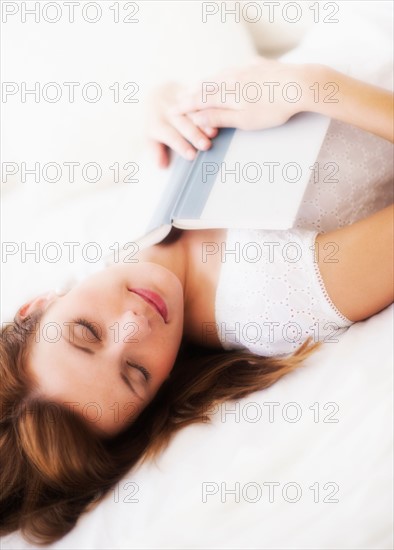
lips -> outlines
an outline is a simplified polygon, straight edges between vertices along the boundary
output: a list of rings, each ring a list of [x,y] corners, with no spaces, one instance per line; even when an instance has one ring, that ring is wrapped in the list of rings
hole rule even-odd
[[[168,312],[167,307],[163,299],[156,293],[147,289],[135,288],[130,289],[130,291],[138,295],[146,301],[150,305],[155,308],[156,311],[160,314],[163,319],[165,323],[167,323],[168,317]]]

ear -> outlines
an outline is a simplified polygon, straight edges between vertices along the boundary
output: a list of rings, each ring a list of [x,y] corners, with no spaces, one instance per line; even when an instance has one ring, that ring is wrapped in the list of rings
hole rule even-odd
[[[51,301],[55,298],[57,294],[53,291],[49,291],[34,298],[19,308],[15,317],[19,321],[23,321],[27,317],[33,313],[37,312],[39,310],[45,310],[48,306]]]

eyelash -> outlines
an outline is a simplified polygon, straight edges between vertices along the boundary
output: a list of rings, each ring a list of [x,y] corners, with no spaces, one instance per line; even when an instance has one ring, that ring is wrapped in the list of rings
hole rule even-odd
[[[133,367],[139,370],[143,375],[146,381],[149,381],[151,377],[150,373],[143,366],[133,363],[126,361],[127,365],[131,367]]]
[[[102,341],[96,327],[92,323],[85,319],[81,318],[78,318],[73,321],[73,323],[86,327],[93,335],[98,341]],[[151,375],[148,370],[144,367],[135,363],[130,362],[126,361],[127,365],[135,368],[139,370],[143,375],[146,381],[150,381]]]
[[[84,326],[85,327],[89,330],[98,341],[101,341],[101,338],[96,327],[90,322],[87,320],[82,318],[78,318],[73,321],[73,323]]]

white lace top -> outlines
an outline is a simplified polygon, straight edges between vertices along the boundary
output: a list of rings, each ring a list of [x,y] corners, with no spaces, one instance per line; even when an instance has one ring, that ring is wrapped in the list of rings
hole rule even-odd
[[[226,251],[239,248],[239,262],[235,261],[235,255],[227,254],[221,269],[216,295],[215,312],[219,338],[224,349],[247,349],[259,355],[274,355],[291,353],[310,336],[316,341],[335,342],[351,323],[337,310],[327,294],[311,249],[317,233],[335,229],[367,216],[393,202],[393,147],[391,143],[352,126],[333,120],[330,125],[317,161],[319,172],[312,173],[294,228],[288,231],[269,231],[249,229],[229,229],[227,233]],[[298,254],[301,250],[301,256],[295,261],[287,261],[290,253]],[[252,261],[253,253],[257,254],[260,248],[262,255],[258,261]],[[271,250],[274,261],[270,261],[269,254]]]
[[[312,173],[296,220],[295,227],[315,229],[320,232],[326,232],[347,225],[365,217],[393,203],[393,144],[381,138],[350,125],[333,119],[330,124],[316,163],[318,167]]]
[[[291,353],[310,336],[315,341],[336,342],[340,334],[353,323],[338,311],[329,298],[322,280],[316,259],[316,254],[321,252],[315,246],[316,231],[297,229],[282,231],[251,229],[228,229],[226,243],[222,248],[222,262],[216,295],[215,308],[218,334],[224,349],[247,349],[259,355],[275,355]],[[335,249],[325,251],[325,259],[335,260]]]

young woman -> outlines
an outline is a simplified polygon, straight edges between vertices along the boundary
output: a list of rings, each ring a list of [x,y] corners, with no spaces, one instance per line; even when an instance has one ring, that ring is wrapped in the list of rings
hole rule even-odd
[[[203,231],[173,231],[164,242],[140,251],[135,264],[116,264],[96,273],[61,296],[51,292],[31,300],[19,309],[13,322],[2,331],[0,344],[1,384],[0,458],[2,491],[0,513],[2,535],[22,527],[25,535],[37,543],[50,543],[70,531],[81,513],[95,503],[138,461],[159,452],[177,430],[193,422],[208,420],[207,410],[213,403],[241,397],[270,385],[297,367],[320,340],[378,312],[393,301],[393,210],[390,206],[356,223],[324,234],[307,228],[278,231],[219,229]],[[267,110],[263,105],[221,105],[201,104],[195,96],[184,98],[162,95],[153,112],[151,135],[162,165],[168,161],[168,146],[186,155],[191,146],[207,147],[218,126],[265,127],[282,123],[296,112],[295,104],[279,103]],[[320,111],[392,140],[392,95],[337,74],[341,92],[340,104],[298,104],[297,109]],[[310,79],[327,69],[315,66],[294,67],[260,60],[239,72],[232,73],[232,78],[287,80],[289,76]],[[256,261],[234,249],[253,243],[266,252]]]

